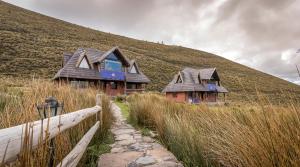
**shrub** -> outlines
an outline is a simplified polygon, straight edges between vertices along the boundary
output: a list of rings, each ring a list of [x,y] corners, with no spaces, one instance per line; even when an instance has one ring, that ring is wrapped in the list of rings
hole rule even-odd
[[[119,95],[115,97],[115,101],[119,102],[123,102],[126,101],[126,96],[124,95]]]

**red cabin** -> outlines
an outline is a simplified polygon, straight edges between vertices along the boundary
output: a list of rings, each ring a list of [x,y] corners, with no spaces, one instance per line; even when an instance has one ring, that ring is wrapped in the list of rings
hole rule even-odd
[[[204,102],[217,102],[218,94],[223,93],[225,98],[225,93],[228,93],[227,89],[220,85],[220,80],[216,68],[197,69],[189,68],[185,68],[177,74],[171,82],[167,85],[163,91],[168,99],[171,99],[177,102],[199,103]]]

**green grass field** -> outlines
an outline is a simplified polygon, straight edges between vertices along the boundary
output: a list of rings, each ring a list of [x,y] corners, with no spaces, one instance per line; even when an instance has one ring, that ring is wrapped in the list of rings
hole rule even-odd
[[[272,101],[276,101],[285,100],[280,95],[280,91],[287,92],[292,92],[299,97],[300,93],[300,87],[296,85],[275,77],[228,60],[216,55],[201,51],[178,46],[173,46],[133,39],[121,36],[94,30],[49,17],[8,4],[0,0],[0,75],[9,76],[20,78],[29,78],[33,76],[50,79],[61,68],[62,54],[66,51],[74,51],[80,47],[96,48],[102,50],[108,50],[114,46],[119,46],[124,54],[132,59],[136,59],[139,65],[144,72],[152,81],[147,90],[156,91],[161,91],[169,82],[178,71],[184,67],[204,68],[205,67],[216,67],[221,78],[223,85],[231,92],[228,99],[239,101],[243,101],[248,98],[255,99],[257,90],[268,95]]]

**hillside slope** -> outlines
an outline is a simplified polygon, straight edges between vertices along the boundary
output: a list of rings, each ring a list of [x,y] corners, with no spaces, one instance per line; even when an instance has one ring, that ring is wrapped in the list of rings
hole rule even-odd
[[[97,48],[101,50],[107,50],[114,46],[119,46],[121,49],[129,58],[136,59],[144,72],[152,81],[148,88],[152,90],[160,91],[173,77],[179,70],[186,66],[195,68],[216,67],[220,75],[223,85],[231,91],[230,96],[233,99],[246,99],[240,97],[256,95],[256,89],[270,95],[273,100],[280,98],[274,95],[282,91],[292,91],[300,95],[300,87],[296,85],[275,77],[239,64],[210,53],[182,47],[163,45],[129,38],[102,32],[76,25],[20,8],[0,1],[0,75],[10,75],[14,77],[28,77],[34,74],[44,78],[52,78],[59,68],[61,67],[62,53],[66,51],[74,51],[79,47]]]

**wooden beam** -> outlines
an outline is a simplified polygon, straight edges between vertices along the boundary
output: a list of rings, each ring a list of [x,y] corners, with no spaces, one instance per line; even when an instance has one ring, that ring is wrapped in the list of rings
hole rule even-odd
[[[44,141],[46,138],[49,139],[53,138],[60,133],[78,124],[83,120],[101,111],[101,106],[94,106],[96,107],[89,108],[66,114],[49,118],[42,120],[31,122],[16,126],[0,130],[0,164],[10,162],[16,159],[18,155],[22,149],[22,143],[26,137],[30,137],[32,139],[31,146],[34,150],[38,145],[40,140]],[[26,131],[32,136],[25,136]]]
[[[83,155],[88,145],[99,127],[100,122],[98,120],[95,125],[91,128],[90,129],[82,138],[68,155],[56,166],[58,167],[76,167],[78,163]]]

